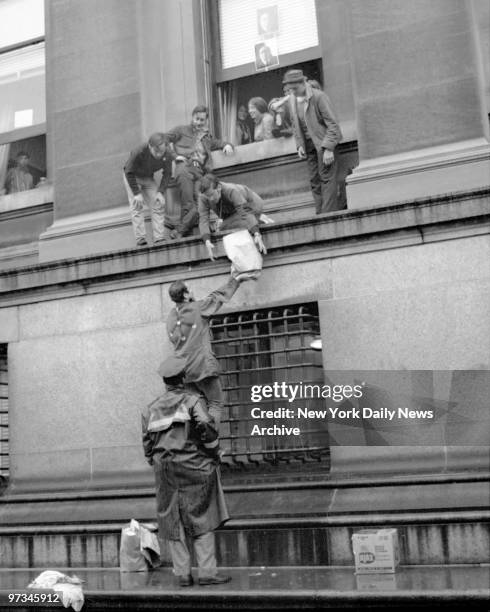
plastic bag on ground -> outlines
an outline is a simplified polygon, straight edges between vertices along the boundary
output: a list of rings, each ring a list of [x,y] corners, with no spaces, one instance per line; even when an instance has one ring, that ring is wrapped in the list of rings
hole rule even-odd
[[[120,571],[125,572],[135,572],[146,571],[151,567],[157,567],[160,563],[160,550],[157,535],[148,528],[153,526],[146,526],[133,519],[132,519],[128,526],[123,528],[121,533],[120,556]]]
[[[55,591],[60,592],[63,605],[65,608],[72,607],[77,612],[81,610],[84,604],[84,597],[81,585],[83,581],[76,576],[68,576],[60,572],[53,570],[46,570],[36,577],[36,579],[28,585],[28,588],[39,589],[52,589]]]
[[[241,230],[225,235],[223,238],[224,251],[232,263],[232,273],[246,274],[250,278],[257,279],[261,273],[263,260],[261,255],[257,249],[253,239],[248,230]]]

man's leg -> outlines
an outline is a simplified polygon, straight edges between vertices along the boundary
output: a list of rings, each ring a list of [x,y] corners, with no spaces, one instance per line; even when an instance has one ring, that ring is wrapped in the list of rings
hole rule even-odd
[[[168,540],[173,566],[174,575],[181,577],[187,577],[191,575],[191,560],[190,553],[187,546],[184,528],[182,522],[180,522],[179,529],[179,540]]]
[[[129,204],[134,235],[136,240],[146,239],[146,232],[145,227],[144,214],[142,210],[137,210],[134,205],[134,195],[130,187],[124,174],[123,175],[124,183],[127,193]]]
[[[318,157],[318,153],[312,140],[306,138],[305,145],[305,151],[307,158],[306,160],[309,174],[310,185],[314,200],[316,209],[316,214],[320,214],[322,206],[322,192],[321,181],[319,173]]]
[[[156,198],[158,191],[157,186],[154,180],[149,178],[141,180],[141,187],[144,200],[150,210],[153,233],[153,240],[155,241],[164,239],[164,225],[165,203],[161,204],[156,200]]]
[[[316,211],[322,213],[331,212],[339,209],[338,202],[338,191],[337,179],[338,163],[336,159],[334,159],[333,163],[327,166],[323,165],[323,152],[318,152],[318,161],[319,175],[321,183],[321,207],[320,211]]]
[[[207,578],[216,576],[217,572],[217,567],[215,551],[215,539],[214,532],[211,531],[193,538],[193,542],[197,565],[198,565],[198,574],[199,578]]]
[[[189,166],[184,162],[177,162],[175,172],[175,178],[178,186],[181,203],[181,226],[180,231],[182,235],[188,235],[197,224],[199,216],[194,197],[195,189],[195,183],[200,177],[202,173],[199,169]]]
[[[205,396],[208,407],[208,411],[215,421],[218,428],[222,417],[224,406],[224,395],[219,377],[217,376],[213,376],[194,382],[194,383],[201,393]]]

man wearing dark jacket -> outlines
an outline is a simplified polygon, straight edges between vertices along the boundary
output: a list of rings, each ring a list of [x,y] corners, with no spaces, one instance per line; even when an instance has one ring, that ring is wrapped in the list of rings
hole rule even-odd
[[[196,301],[192,293],[182,280],[174,281],[169,288],[169,296],[175,304],[167,319],[167,331],[171,342],[175,350],[176,356],[185,359],[185,383],[194,386],[206,397],[210,414],[218,426],[221,419],[224,403],[224,396],[219,376],[219,365],[212,349],[209,325],[209,318],[218,312],[222,305],[230,300],[238,288],[242,279],[247,278],[240,275],[230,276],[226,284],[213,292],[204,299]]]
[[[186,543],[186,536],[192,541],[198,568],[198,580],[200,585],[221,584],[230,581],[231,577],[218,574],[216,564],[214,530],[229,518],[218,472],[218,438],[217,427],[208,412],[203,397],[186,389],[183,384],[185,359],[170,357],[159,367],[166,386],[166,392],[149,405],[142,414],[142,429],[144,453],[155,473],[158,523],[160,535],[168,541],[175,574],[181,587],[192,586],[191,556]]]
[[[182,209],[180,233],[183,237],[190,234],[198,221],[198,214],[196,204],[198,189],[198,182],[205,172],[211,171],[212,166],[211,151],[221,149],[225,155],[232,154],[234,150],[232,145],[212,137],[208,130],[208,110],[206,106],[199,105],[193,109],[191,124],[173,128],[168,134],[170,142],[173,144],[176,155],[175,178],[178,186]]]
[[[245,185],[221,182],[214,174],[207,174],[200,180],[200,193],[198,199],[199,225],[200,233],[208,252],[210,259],[214,260],[213,251],[214,247],[211,241],[211,233],[217,231],[217,220],[221,222],[219,229],[223,230],[236,229],[248,229],[252,235],[259,251],[266,255],[266,250],[258,226],[259,222],[272,223],[272,219],[263,213],[264,203],[261,197]]]
[[[334,114],[330,100],[324,92],[311,86],[301,70],[293,69],[286,72],[283,79],[283,85],[287,85],[292,94],[290,98],[290,109],[298,154],[301,159],[306,159],[308,166],[311,188],[315,202],[317,214],[338,210],[337,195],[337,163],[334,156],[334,151],[342,136],[340,128]]]
[[[164,193],[171,176],[172,155],[167,146],[168,142],[165,133],[155,133],[150,137],[148,142],[131,151],[130,156],[124,167],[124,180],[130,206],[132,223],[137,245],[142,246],[147,245],[144,215],[142,211],[144,202],[148,207],[151,215],[154,244],[164,242],[164,220],[165,200]],[[159,188],[153,177],[158,170],[162,170],[162,176]]]

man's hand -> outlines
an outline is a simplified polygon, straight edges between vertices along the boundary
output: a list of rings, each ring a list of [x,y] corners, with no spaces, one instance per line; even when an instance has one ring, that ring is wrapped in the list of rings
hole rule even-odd
[[[222,150],[225,155],[231,155],[234,153],[234,149],[232,145],[228,144],[226,144],[223,148],[223,150]]]
[[[211,261],[213,261],[215,260],[213,250],[214,252],[214,246],[210,240],[206,240],[205,243],[206,248]]]
[[[334,156],[333,152],[326,149],[323,152],[323,163],[326,167],[327,166],[331,165],[334,161]]]
[[[155,200],[159,205],[163,206],[165,203],[165,199],[164,195],[160,192],[157,192],[155,199]]]
[[[299,146],[297,150],[298,155],[300,159],[306,159],[306,157],[307,157],[303,146]]]
[[[267,254],[267,251],[263,241],[260,233],[256,232],[254,235],[254,241],[260,253],[265,254],[263,255]]]
[[[143,210],[143,203],[144,201],[142,193],[135,195],[133,199],[133,206],[136,211],[140,211]]]

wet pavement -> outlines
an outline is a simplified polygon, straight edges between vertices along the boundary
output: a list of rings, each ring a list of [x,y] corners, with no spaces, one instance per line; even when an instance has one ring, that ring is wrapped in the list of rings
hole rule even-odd
[[[443,603],[445,610],[464,605],[465,610],[487,610],[490,599],[490,565],[464,565],[458,566],[406,566],[398,568],[396,574],[355,575],[353,567],[277,567],[221,568],[219,572],[230,574],[233,580],[225,585],[183,588],[176,586],[170,569],[164,568],[142,573],[122,573],[117,569],[42,568],[34,570],[0,570],[0,602],[5,602],[5,592],[23,588],[44,569],[56,569],[70,575],[75,574],[85,581],[83,587],[87,603],[84,610],[142,609],[207,609],[274,610],[319,608],[328,609],[436,609]],[[0,605],[0,610],[8,609]]]

